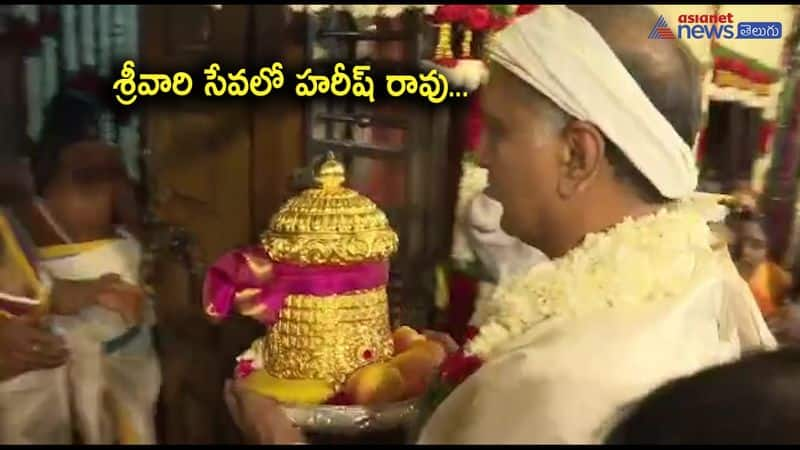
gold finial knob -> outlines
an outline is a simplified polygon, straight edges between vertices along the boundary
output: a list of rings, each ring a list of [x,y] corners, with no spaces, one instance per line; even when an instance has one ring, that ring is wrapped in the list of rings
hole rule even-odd
[[[327,152],[326,159],[320,166],[315,177],[315,181],[325,189],[341,187],[345,180],[345,171],[343,165],[337,161],[333,152]]]

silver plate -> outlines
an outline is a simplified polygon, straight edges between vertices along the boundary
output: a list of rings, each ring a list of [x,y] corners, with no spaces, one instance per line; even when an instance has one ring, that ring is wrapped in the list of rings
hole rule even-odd
[[[406,401],[371,407],[367,406],[301,405],[282,405],[283,409],[294,423],[306,431],[333,434],[355,434],[367,431],[381,431],[410,426],[415,422],[418,414],[418,399],[412,399]]]

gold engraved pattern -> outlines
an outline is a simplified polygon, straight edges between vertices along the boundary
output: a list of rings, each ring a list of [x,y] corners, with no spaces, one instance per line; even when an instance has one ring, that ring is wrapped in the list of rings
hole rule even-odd
[[[319,187],[306,190],[284,204],[272,220],[268,229],[262,237],[262,243],[270,256],[275,261],[311,265],[324,264],[347,265],[388,259],[398,249],[398,237],[391,228],[385,214],[369,199],[342,185],[345,179],[343,166],[329,154],[327,159],[321,166],[316,177]]]
[[[375,289],[325,297],[302,295],[289,296],[277,323],[267,334],[264,367],[272,375],[282,379],[323,380],[331,383],[338,388],[350,374],[362,366],[391,359],[394,351],[389,322],[388,303],[385,286]],[[279,355],[273,359],[268,355]]]

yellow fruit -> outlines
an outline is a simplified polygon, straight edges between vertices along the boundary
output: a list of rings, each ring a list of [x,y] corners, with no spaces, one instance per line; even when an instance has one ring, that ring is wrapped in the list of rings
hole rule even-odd
[[[427,340],[419,341],[413,343],[410,350],[420,349],[420,350],[428,353],[436,367],[442,364],[447,355],[444,345],[437,341]]]
[[[420,342],[425,340],[425,337],[412,328],[407,326],[401,326],[394,331],[392,336],[396,355],[403,352],[410,348],[415,342]]]
[[[352,398],[355,403],[361,405],[370,405],[393,402],[401,399],[406,389],[405,382],[399,369],[387,363],[376,363],[361,368],[351,375],[346,382],[344,387],[343,392]]]
[[[279,402],[289,404],[321,404],[331,396],[334,392],[333,388],[329,383],[319,380],[287,380],[274,377],[264,370],[258,370],[249,375],[244,380],[245,387],[258,393],[264,396],[273,398]]]
[[[404,398],[411,398],[416,397],[424,393],[433,377],[436,375],[438,367],[441,362],[431,349],[418,343],[413,346],[407,351],[393,358],[389,363],[398,368],[402,375],[406,385],[406,390]]]

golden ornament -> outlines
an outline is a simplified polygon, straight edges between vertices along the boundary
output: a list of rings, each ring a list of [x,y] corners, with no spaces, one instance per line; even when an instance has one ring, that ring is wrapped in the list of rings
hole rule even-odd
[[[309,398],[309,382],[315,381],[331,387],[334,391],[355,371],[365,365],[388,360],[394,353],[389,320],[389,311],[386,286],[382,285],[364,290],[338,293],[330,296],[288,295],[280,311],[278,320],[267,332],[262,360],[264,369],[271,378],[282,381],[259,386],[259,392],[277,395],[284,401],[292,400],[292,382],[296,383],[298,403]],[[273,218],[261,239],[266,251],[275,262],[304,266],[347,266],[388,260],[398,247],[398,237],[389,225],[387,217],[371,200],[344,186],[345,168],[330,153],[315,175],[318,186],[304,191],[284,204]]]
[[[282,206],[271,222],[269,229],[262,237],[262,243],[273,261],[305,265],[328,264],[342,265],[385,260],[397,251],[398,237],[391,228],[385,214],[369,199],[342,185],[345,179],[343,166],[330,153],[327,160],[320,166],[316,179],[319,186],[305,191]]]
[[[446,22],[439,25],[438,36],[438,42],[434,54],[434,60],[451,59],[453,58],[451,33],[452,35],[452,24]]]
[[[462,49],[461,58],[471,58],[471,50],[472,40],[473,34],[471,29],[465,29],[462,40]]]

